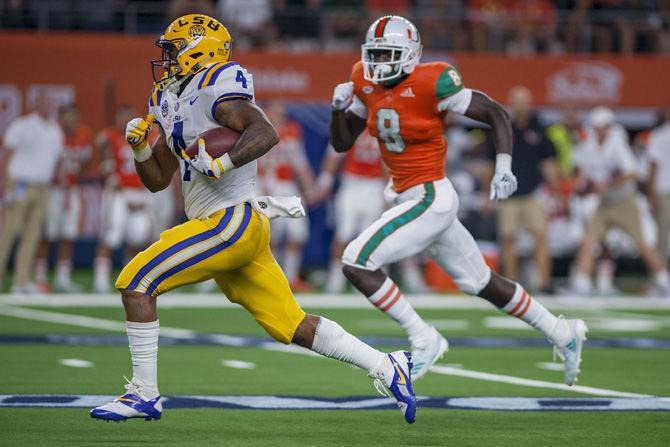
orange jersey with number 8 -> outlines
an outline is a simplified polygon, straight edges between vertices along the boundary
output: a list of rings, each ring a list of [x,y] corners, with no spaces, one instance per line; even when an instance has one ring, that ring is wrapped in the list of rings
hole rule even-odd
[[[352,75],[354,93],[367,108],[367,126],[371,134],[378,139],[382,158],[388,168],[393,183],[394,191],[401,192],[413,186],[445,177],[445,169],[447,142],[443,134],[445,112],[438,110],[438,101],[459,91],[464,87],[460,75],[452,66],[444,62],[420,63],[411,74],[398,84],[390,88],[364,80],[362,63],[358,62],[353,66]]]

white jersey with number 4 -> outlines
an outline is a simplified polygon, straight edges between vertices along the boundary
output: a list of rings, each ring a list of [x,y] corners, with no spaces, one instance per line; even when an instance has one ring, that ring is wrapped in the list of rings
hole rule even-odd
[[[149,101],[149,109],[165,133],[168,144],[173,154],[180,162],[182,188],[185,204],[185,211],[189,219],[198,218],[206,218],[218,210],[244,202],[254,196],[256,176],[256,162],[254,161],[228,172],[219,179],[210,178],[192,169],[188,162],[182,159],[180,153],[203,132],[216,127],[220,127],[214,116],[216,107],[223,102],[242,99],[254,102],[253,77],[237,62],[211,64],[195,75],[179,95],[167,90],[159,90],[155,88]]]

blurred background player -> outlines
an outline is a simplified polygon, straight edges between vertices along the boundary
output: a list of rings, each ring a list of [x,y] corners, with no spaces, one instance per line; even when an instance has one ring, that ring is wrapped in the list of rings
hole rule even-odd
[[[9,257],[15,241],[20,238],[14,262],[14,275],[11,289],[12,293],[37,293],[41,290],[31,279],[36,251],[42,235],[42,229],[46,213],[50,185],[54,176],[58,161],[63,150],[64,138],[62,129],[55,120],[51,119],[51,102],[44,92],[39,92],[35,99],[32,112],[16,119],[10,124],[4,135],[3,148],[3,157],[7,165],[7,184],[4,197],[5,207],[3,227],[0,233],[0,284],[4,277]]]
[[[573,154],[576,146],[580,143],[584,136],[579,116],[575,107],[569,104],[566,104],[561,107],[559,120],[547,127],[546,135],[553,144],[556,152],[556,158],[559,164],[561,170],[561,174],[564,179],[572,178],[574,166],[573,159]]]
[[[547,212],[537,196],[538,189],[544,181],[551,191],[559,192],[560,174],[553,145],[545,134],[546,130],[540,123],[537,116],[532,109],[532,94],[526,87],[518,86],[510,90],[508,97],[508,105],[512,118],[514,154],[512,170],[518,178],[518,188],[512,197],[498,204],[498,237],[501,242],[501,250],[503,265],[503,274],[514,281],[519,279],[518,270],[517,239],[521,231],[528,231],[533,237],[533,255],[539,280],[536,286],[543,293],[551,293],[551,264],[547,241]],[[491,161],[495,162],[496,152],[492,139],[489,154]],[[490,169],[493,177],[493,163]]]
[[[115,126],[104,129],[97,135],[96,142],[98,150],[103,154],[102,169],[107,175],[103,200],[103,225],[94,262],[94,290],[99,293],[109,292],[111,288],[110,277],[112,264],[111,253],[125,243],[125,263],[147,245],[151,237],[152,221],[150,211],[151,194],[144,186],[136,171],[132,151],[125,138],[125,126],[136,114],[131,106],[120,106],[116,113]]]
[[[93,143],[91,130],[82,123],[79,108],[74,104],[67,104],[59,107],[59,121],[64,133],[64,150],[60,157],[56,174],[49,193],[46,223],[46,238],[40,245],[36,268],[36,281],[43,290],[49,290],[48,271],[48,258],[50,245],[55,242],[57,253],[54,287],[57,292],[81,292],[81,286],[72,281],[72,273],[74,250],[74,242],[79,234],[82,211],[82,197],[79,185],[82,168],[92,157]]]
[[[641,210],[636,199],[637,193],[636,180],[638,176],[638,168],[628,141],[628,136],[623,128],[614,122],[614,113],[607,107],[597,107],[591,111],[588,122],[590,127],[586,139],[575,154],[575,164],[578,170],[578,174],[593,192],[599,196],[599,202],[595,212],[589,221],[587,231],[577,254],[572,281],[573,292],[582,295],[588,295],[592,293],[591,273],[593,268],[594,250],[598,243],[602,242],[608,230],[614,227],[621,229],[631,238],[649,270],[653,274],[657,293],[670,294],[670,278],[665,261],[658,255],[653,247],[645,241],[642,226]]]
[[[279,100],[268,101],[265,112],[278,133],[280,141],[274,148],[259,160],[258,194],[281,196],[303,196],[303,203],[310,204],[315,190],[314,175],[309,165],[305,151],[302,129],[298,123],[287,118],[284,103]],[[304,245],[309,236],[309,220],[306,216],[300,219],[279,218],[273,221],[271,227],[271,242],[273,252],[285,273],[293,290],[298,291],[310,290],[310,286],[300,278]]]
[[[670,219],[670,104],[663,110],[663,123],[650,133],[647,153],[650,164],[649,169],[649,196],[656,219],[658,232],[657,244],[658,252],[663,259],[667,260],[669,255]]]
[[[375,220],[384,210],[384,202],[383,193],[387,177],[384,172],[377,140],[370,135],[368,131],[364,131],[356,140],[353,147],[343,155],[329,147],[318,181],[318,198],[320,199],[330,194],[334,186],[336,177],[340,172],[339,185],[334,199],[335,231],[331,248],[328,276],[326,291],[330,293],[341,293],[346,287],[346,279],[342,273],[341,259],[346,245]]]

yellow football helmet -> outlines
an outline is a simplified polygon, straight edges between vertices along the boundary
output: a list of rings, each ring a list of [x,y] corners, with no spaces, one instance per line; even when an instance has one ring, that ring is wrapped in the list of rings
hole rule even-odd
[[[151,61],[154,80],[160,87],[164,87],[176,79],[194,74],[211,62],[229,62],[231,55],[232,39],[227,29],[217,20],[202,14],[187,14],[173,21],[167,28],[156,44],[162,51],[161,59]],[[156,67],[166,71],[157,76]]]

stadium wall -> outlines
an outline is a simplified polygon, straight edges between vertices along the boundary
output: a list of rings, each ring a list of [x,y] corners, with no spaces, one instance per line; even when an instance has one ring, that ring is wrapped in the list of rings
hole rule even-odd
[[[141,110],[145,109],[152,82],[149,61],[160,54],[150,37],[109,34],[13,32],[0,32],[8,64],[4,65],[0,78],[0,133],[10,120],[27,110],[36,89],[45,87],[60,101],[77,101],[89,125],[97,129],[110,122],[115,105],[129,103]],[[523,83],[531,88],[539,105],[557,105],[567,102],[582,106],[605,103],[617,107],[657,107],[670,101],[670,58],[646,56],[606,56],[594,58],[581,55],[517,57],[481,54],[428,54],[423,60],[439,59],[451,61],[459,68],[469,86],[485,91],[495,98],[504,100],[509,87]],[[334,85],[348,78],[352,64],[360,57],[358,53],[294,53],[263,51],[243,52],[233,52],[234,57],[254,73],[258,99],[280,97],[290,101],[328,101]]]

